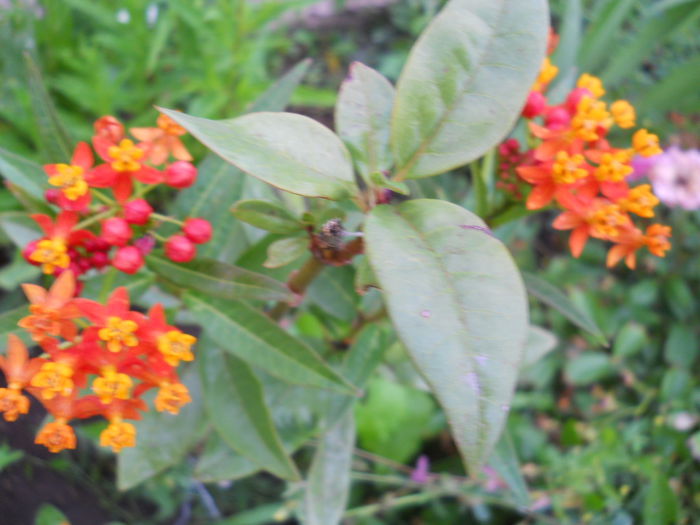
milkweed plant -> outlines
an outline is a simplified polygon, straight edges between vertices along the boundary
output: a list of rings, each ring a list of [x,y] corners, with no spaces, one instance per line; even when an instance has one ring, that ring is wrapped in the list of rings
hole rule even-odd
[[[306,480],[300,513],[310,523],[337,524],[346,504],[354,439],[353,407],[389,345],[399,340],[442,409],[468,474],[478,476],[496,446],[506,420],[531,331],[526,287],[517,267],[478,200],[479,188],[492,177],[503,198],[522,211],[557,210],[553,228],[570,231],[570,252],[577,258],[590,238],[609,243],[608,266],[623,261],[633,269],[641,247],[660,257],[670,248],[671,228],[653,221],[658,200],[650,185],[632,182],[633,159],[661,154],[657,136],[636,127],[634,106],[622,99],[608,103],[601,80],[584,73],[561,103],[548,101],[548,87],[558,72],[546,56],[556,45],[545,0],[450,0],[422,34],[411,51],[396,86],[370,67],[354,62],[338,93],[334,131],[307,116],[281,111],[310,64],[301,62],[260,98],[246,115],[216,121],[161,107],[154,128],[129,128],[111,115],[96,120],[92,140],[64,146],[65,155],[42,167],[18,159],[5,172],[8,186],[30,211],[17,219],[35,235],[22,246],[25,260],[42,272],[44,285],[22,284],[29,306],[19,314],[0,363],[8,384],[0,390],[0,410],[7,422],[22,418],[33,403],[41,403],[51,416],[36,433],[36,442],[55,452],[78,447],[74,421],[101,415],[106,421],[98,442],[119,453],[119,485],[128,489],[197,449],[199,474],[218,467],[229,474],[211,474],[208,479],[236,478],[262,469],[286,480]],[[471,210],[446,198],[417,198],[421,182],[468,165],[477,203]],[[186,145],[188,133],[212,152],[196,167]],[[317,447],[310,465],[296,461],[293,453],[312,441]]]

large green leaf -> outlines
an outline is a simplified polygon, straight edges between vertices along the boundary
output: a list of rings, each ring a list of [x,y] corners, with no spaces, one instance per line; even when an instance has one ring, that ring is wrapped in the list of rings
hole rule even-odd
[[[457,444],[469,470],[476,473],[497,441],[509,410],[528,331],[527,297],[520,275],[506,248],[487,229],[479,218],[459,206],[442,201],[422,199],[405,202],[397,207],[379,206],[373,210],[364,226],[367,253],[382,288],[391,318],[403,343],[445,410]]]
[[[623,24],[627,23],[632,12],[638,5],[637,0],[606,0],[605,4],[586,30],[586,34],[581,43],[578,64],[582,71],[596,71],[602,62],[611,55],[612,46],[619,38]]]
[[[214,431],[207,439],[203,452],[199,455],[194,474],[197,479],[206,483],[225,481],[239,479],[247,476],[261,470],[259,466],[232,449],[223,439],[218,432]]]
[[[173,465],[180,463],[186,454],[207,431],[206,418],[201,401],[200,384],[194,367],[190,365],[182,376],[182,381],[190,391],[192,402],[184,406],[177,415],[164,412],[158,412],[152,409],[144,414],[141,420],[134,422],[137,432],[137,445],[132,448],[126,448],[117,456],[117,484],[120,490],[126,490],[135,486]],[[148,396],[152,404],[152,396]]]
[[[187,292],[184,298],[194,317],[211,339],[224,349],[254,366],[258,366],[273,375],[293,384],[333,389],[353,393],[353,388],[340,375],[331,368],[309,347],[285,331],[269,317],[257,310],[239,301],[219,299]]]
[[[202,351],[197,355],[201,381],[203,386],[204,402],[212,424],[224,441],[235,450],[264,469],[280,477],[288,479],[298,479],[299,475],[293,463],[284,450],[264,400],[262,386],[250,367],[243,361],[232,355],[224,353],[216,344],[210,343],[209,330],[203,338]]]
[[[288,301],[293,298],[293,294],[286,285],[272,278],[222,262],[211,259],[197,259],[188,263],[180,264],[156,255],[149,255],[146,260],[149,267],[155,272],[165,277],[169,281],[182,287],[198,291],[209,295],[226,299],[255,299],[265,301]]]
[[[195,137],[225,160],[247,173],[285,191],[305,196],[338,199],[347,197],[356,189],[350,155],[341,140],[325,126],[305,116],[289,113],[258,112],[223,121],[217,121],[192,116],[176,111],[158,108],[184,127]]]
[[[335,110],[335,125],[338,133],[350,150],[359,173],[368,181],[372,173],[385,171],[391,169],[392,161],[390,146],[390,134],[391,112],[394,100],[395,90],[389,81],[378,72],[357,61],[350,66],[349,74],[341,86]]]
[[[592,334],[601,344],[606,344],[607,340],[593,319],[583,310],[575,305],[564,293],[554,286],[535,275],[524,272],[523,277],[528,292],[544,303],[553,308],[563,315],[573,323]]]
[[[255,183],[265,186],[263,183],[245,176],[243,172],[214,154],[209,154],[199,166],[198,180],[195,185],[178,193],[172,213],[179,217],[203,217],[215,225],[212,240],[198,249],[198,255],[223,260],[234,260],[247,248],[240,223],[231,219],[229,210],[234,203],[242,198],[245,191]],[[311,61],[303,60],[282,77],[258,98],[251,107],[249,111],[282,111],[286,106],[290,97],[308,70]]]
[[[517,119],[544,57],[549,20],[546,0],[451,0],[427,28],[413,48],[399,79],[392,121],[392,145],[398,180],[435,175],[465,164],[479,157],[505,137]]]
[[[0,214],[0,227],[18,248],[23,249],[30,242],[43,236],[36,222],[26,212],[6,212]]]
[[[340,523],[348,501],[351,481],[351,472],[352,456],[355,440],[355,425],[353,413],[349,410],[336,425],[326,433],[320,441],[307,476],[302,513],[302,524],[307,525],[336,525]]]
[[[526,483],[520,469],[520,462],[511,437],[507,432],[504,432],[497,444],[492,455],[489,460],[489,463],[507,483],[511,491],[517,505],[525,508],[530,504],[530,499]]]

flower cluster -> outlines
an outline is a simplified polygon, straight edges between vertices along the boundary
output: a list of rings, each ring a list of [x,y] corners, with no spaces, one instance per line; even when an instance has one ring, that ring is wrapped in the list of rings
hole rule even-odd
[[[147,390],[159,388],[154,402],[156,410],[176,414],[182,406],[190,401],[189,391],[179,380],[176,369],[180,362],[193,360],[192,346],[197,339],[167,323],[162,305],[156,305],[146,315],[130,310],[129,294],[125,288],[116,288],[105,305],[87,299],[74,297],[76,282],[71,271],[64,271],[48,290],[33,284],[24,284],[23,289],[30,303],[29,314],[18,323],[44,352],[40,357],[31,358],[19,336],[9,335],[7,355],[0,358],[0,368],[4,372],[8,387],[0,389],[0,410],[6,421],[14,421],[29,410],[30,400],[23,392],[28,392],[41,402],[54,419],[40,430],[35,442],[44,445],[52,452],[76,448],[76,436],[68,421],[102,415],[109,423],[100,436],[100,444],[116,451],[135,445],[136,429],[127,419],[140,419],[140,412],[148,408],[142,397]]]
[[[516,139],[509,139],[499,149],[501,157],[499,187],[507,190],[517,199],[523,180],[531,187],[526,203],[527,209],[536,210],[554,203],[564,210],[553,222],[554,229],[572,230],[569,243],[572,254],[577,257],[581,254],[590,236],[613,243],[608,253],[607,264],[614,267],[622,258],[630,269],[636,266],[636,251],[645,246],[652,254],[663,257],[670,246],[671,228],[660,224],[649,224],[644,231],[634,223],[633,216],[650,219],[655,215],[654,208],[659,202],[648,183],[631,187],[627,178],[633,171],[632,162],[633,156],[651,157],[661,153],[657,137],[643,128],[633,133],[631,147],[618,148],[611,145],[606,136],[614,125],[626,130],[635,126],[635,108],[628,102],[620,99],[609,106],[602,98],[606,91],[599,78],[584,73],[562,104],[550,105],[545,94],[548,85],[556,76],[557,68],[546,58],[522,114],[529,122],[529,131],[534,147],[522,152]]]
[[[30,243],[23,252],[27,261],[42,268],[45,274],[58,274],[69,268],[77,276],[93,268],[100,269],[110,265],[128,274],[136,273],[144,263],[144,256],[160,241],[164,243],[166,255],[176,262],[187,262],[196,255],[196,244],[208,242],[212,234],[210,223],[200,218],[192,218],[183,223],[177,219],[155,213],[152,205],[143,197],[161,183],[179,190],[191,186],[197,179],[197,168],[190,162],[192,158],[180,140],[185,130],[165,115],[160,115],[155,128],[131,128],[131,135],[140,142],[128,138],[123,125],[114,117],[104,116],[94,123],[95,134],[91,141],[95,151],[103,163],[96,165],[92,149],[84,141],[77,145],[69,164],[50,164],[44,166],[51,188],[46,191],[46,200],[61,209],[55,221],[46,214],[32,215],[44,233],[43,237]],[[164,221],[177,223],[183,231],[166,239],[156,233],[154,228]],[[102,190],[111,189],[111,196]]]

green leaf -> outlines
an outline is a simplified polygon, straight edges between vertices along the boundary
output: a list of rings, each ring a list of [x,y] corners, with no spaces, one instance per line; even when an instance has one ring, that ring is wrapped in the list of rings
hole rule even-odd
[[[693,2],[668,9],[661,15],[649,16],[641,27],[634,35],[632,40],[617,48],[615,53],[611,55],[611,59],[601,76],[606,84],[612,85],[628,78],[642,67],[644,61],[648,59],[663,40],[672,35],[677,28],[686,23],[689,18],[700,13],[699,5]]]
[[[359,298],[354,289],[354,273],[350,267],[326,267],[312,282],[307,291],[307,298],[318,305],[326,312],[339,319],[350,322],[357,316],[357,305]]]
[[[520,462],[512,440],[508,433],[504,432],[495,447],[494,451],[489,460],[489,464],[495,469],[508,485],[515,499],[515,503],[519,506],[525,508],[529,505],[530,499],[526,483],[520,469]]]
[[[38,510],[34,521],[35,525],[64,525],[69,523],[69,522],[65,515],[57,508],[49,504],[43,504]]]
[[[31,346],[35,344],[27,332],[16,325],[21,319],[29,314],[28,305],[22,305],[22,306],[0,313],[0,354],[4,354],[7,347],[7,337],[10,333],[16,335],[22,339],[24,343]]]
[[[613,45],[621,33],[621,26],[629,20],[629,16],[637,4],[637,0],[607,0],[607,4],[586,30],[585,36],[581,44],[578,64],[582,71],[597,71],[603,61],[611,55],[610,50],[617,47]]]
[[[644,348],[647,341],[647,335],[644,327],[634,322],[627,322],[620,330],[615,339],[613,349],[613,353],[616,357],[625,358],[635,355]]]
[[[0,227],[7,235],[17,247],[21,249],[25,248],[28,243],[39,238],[43,235],[37,224],[27,213],[21,212],[7,212],[5,213],[0,213]]]
[[[198,355],[199,372],[203,388],[204,401],[210,420],[222,439],[235,450],[260,467],[280,477],[287,479],[299,479],[299,475],[293,463],[284,450],[264,400],[262,386],[250,367],[242,360],[232,355],[227,355],[214,344],[209,343],[212,330],[206,330],[202,350]]]
[[[357,293],[363,295],[367,292],[369,288],[379,288],[376,276],[369,262],[369,259],[365,256],[361,256],[357,264],[354,283],[355,289]]]
[[[572,384],[577,386],[588,385],[609,377],[615,374],[617,370],[607,354],[596,352],[584,352],[567,362],[565,368],[565,372],[569,380]]]
[[[374,208],[365,225],[366,251],[383,291],[390,316],[403,343],[444,409],[458,447],[469,470],[476,473],[497,441],[509,410],[527,335],[528,321],[526,293],[518,271],[506,248],[489,232],[479,218],[459,206],[441,201],[423,199],[406,202],[396,207],[380,206]]]
[[[525,348],[525,353],[522,364],[522,367],[530,366],[538,361],[545,355],[554,349],[558,342],[557,337],[551,332],[538,326],[530,325]]]
[[[564,11],[561,24],[559,28],[559,33],[560,39],[553,56],[553,61],[560,69],[562,73],[568,72],[576,67],[576,58],[579,51],[583,26],[583,16],[581,0],[568,0],[564,5]]]
[[[355,165],[365,181],[369,181],[371,173],[388,171],[392,165],[392,159],[390,147],[390,134],[391,112],[394,101],[395,91],[392,85],[383,75],[359,62],[353,62],[348,74],[340,89],[335,110],[335,124],[337,132],[352,154]]]
[[[431,23],[414,46],[398,81],[392,120],[392,146],[397,172],[397,180],[435,175],[463,165],[481,156],[505,137],[517,119],[544,57],[549,20],[546,0],[451,0]]]
[[[292,238],[279,239],[268,246],[267,251],[267,258],[263,265],[267,268],[278,268],[289,264],[303,256],[309,251],[309,240],[305,237],[290,237]]]
[[[293,295],[286,285],[272,278],[222,262],[210,259],[197,259],[188,263],[175,263],[168,259],[155,255],[149,255],[146,259],[148,267],[156,273],[161,275],[171,282],[186,289],[191,289],[212,296],[227,299],[255,299],[263,301],[287,301],[292,299]]]
[[[184,299],[194,317],[212,339],[225,350],[283,380],[293,384],[333,389],[352,393],[354,388],[332,369],[309,347],[286,332],[269,317],[239,301],[219,299],[187,292]]]
[[[276,204],[260,200],[244,200],[236,203],[231,210],[232,213],[237,219],[272,233],[287,234],[295,233],[304,229],[303,224],[284,208]]]
[[[41,141],[40,146],[43,151],[47,161],[54,163],[68,163],[72,157],[73,143],[58,117],[57,112],[44,83],[40,69],[28,51],[24,56],[32,108],[34,112]]]
[[[304,59],[298,63],[264,92],[251,106],[247,112],[266,111],[283,111],[289,102],[290,98],[301,82],[308,71],[312,63],[312,59]]]
[[[231,448],[223,439],[218,432],[213,432],[208,438],[204,446],[204,450],[199,456],[194,472],[194,476],[199,480],[206,483],[234,480],[246,477],[260,470],[260,467]]]
[[[321,197],[335,200],[345,198],[356,190],[350,156],[342,142],[334,133],[321,124],[305,116],[289,113],[258,112],[223,121],[216,121],[192,116],[176,111],[158,108],[189,131],[192,135],[224,159],[246,173],[283,190],[309,197]]]
[[[671,328],[669,335],[665,342],[664,349],[664,357],[669,364],[678,366],[687,369],[691,369],[695,361],[700,350],[695,332],[691,327],[681,324],[674,324]]]
[[[527,288],[528,292],[552,308],[556,310],[580,328],[590,333],[602,344],[607,344],[606,338],[591,317],[583,310],[579,308],[565,295],[557,288],[533,274],[523,272],[523,279]]]
[[[0,174],[9,182],[21,188],[31,196],[37,199],[44,199],[44,192],[48,185],[48,178],[41,165],[31,161],[10,151],[0,148]]]
[[[662,473],[658,471],[653,477],[650,485],[648,486],[644,500],[643,515],[643,525],[673,525],[677,523],[679,504],[678,498],[672,489],[666,476]]]
[[[137,301],[148,289],[155,282],[155,277],[152,273],[141,271],[135,275],[128,275],[121,272],[116,273],[113,281],[107,282],[111,279],[108,274],[110,270],[117,270],[112,268],[106,272],[92,276],[84,281],[84,286],[80,296],[86,298],[99,301],[106,281],[108,285],[110,293],[115,287],[123,287],[127,288],[132,303]]]
[[[182,407],[179,414],[175,415],[165,412],[158,412],[152,409],[144,413],[141,420],[133,422],[137,430],[137,445],[132,448],[126,448],[117,455],[117,485],[120,490],[127,490],[159,473],[167,468],[183,461],[185,455],[207,431],[206,419],[201,400],[200,385],[194,366],[188,366],[180,378],[190,391],[192,402]],[[146,396],[151,398],[148,402],[152,407],[152,396]]]
[[[303,525],[336,525],[340,523],[348,501],[351,482],[351,475],[352,457],[355,440],[355,423],[353,413],[349,410],[338,423],[323,436],[314,455],[307,478],[303,504],[302,521]]]

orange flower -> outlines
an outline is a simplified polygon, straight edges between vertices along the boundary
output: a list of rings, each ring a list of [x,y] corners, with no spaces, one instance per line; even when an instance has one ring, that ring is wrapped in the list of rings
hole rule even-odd
[[[86,230],[73,230],[78,221],[78,214],[74,211],[65,210],[60,212],[55,222],[46,214],[35,214],[30,217],[40,226],[46,236],[39,240],[29,257],[31,261],[41,265],[43,273],[51,275],[55,273],[57,268],[67,268],[71,262],[68,253],[68,247],[79,244],[86,238],[95,236]]]
[[[161,384],[155,400],[155,404],[156,410],[163,412],[166,411],[176,415],[182,406],[192,401],[188,390],[186,386],[180,383],[170,383],[166,381]]]
[[[605,102],[594,99],[590,97],[585,97],[579,102],[575,116],[571,120],[572,129],[576,137],[586,141],[595,141],[603,137],[605,133],[611,126],[612,120],[606,106]]]
[[[100,446],[111,447],[114,452],[120,452],[123,448],[136,446],[136,429],[132,424],[124,422],[120,416],[113,416],[110,420],[109,426],[100,433]]]
[[[630,189],[628,195],[617,202],[620,207],[625,210],[645,218],[650,218],[654,217],[654,207],[659,204],[659,199],[653,194],[650,184],[643,184]]]
[[[44,170],[49,176],[49,184],[60,188],[60,195],[58,201],[59,206],[64,209],[78,211],[82,210],[89,204],[91,197],[85,175],[92,167],[94,160],[91,149],[86,142],[80,142],[76,147],[71,160],[71,164],[50,164],[44,165]]]
[[[125,400],[130,398],[130,391],[133,385],[131,378],[127,374],[117,372],[114,366],[105,366],[102,371],[102,376],[95,379],[92,387],[102,403],[107,404],[111,403],[115,399],[121,399]]]
[[[30,315],[20,320],[18,326],[28,331],[34,341],[40,342],[49,336],[59,336],[71,341],[75,336],[78,329],[72,320],[79,316],[79,312],[72,302],[75,291],[75,279],[71,271],[64,271],[56,280],[48,291],[40,286],[32,284],[22,284],[22,288],[30,303]]]
[[[40,431],[35,440],[35,444],[41,444],[47,447],[51,453],[56,453],[66,449],[75,449],[77,442],[75,434],[72,428],[67,423],[66,419],[60,418],[55,421],[47,424]]]
[[[21,340],[14,334],[9,334],[8,339],[8,348],[6,356],[0,356],[0,367],[5,375],[9,387],[0,389],[0,413],[3,413],[5,420],[14,421],[22,414],[28,413],[29,407],[29,399],[20,392],[28,384],[46,360],[39,358],[29,359],[27,348]]]
[[[650,157],[662,153],[662,151],[659,145],[659,140],[657,135],[648,132],[646,129],[639,129],[633,136],[633,148],[638,154],[644,157]]]
[[[46,400],[50,400],[57,396],[67,396],[72,393],[74,386],[72,378],[75,370],[69,365],[62,362],[46,362],[42,364],[41,368],[33,377],[30,385],[40,390],[42,399]]]
[[[585,73],[580,76],[577,82],[577,87],[580,88],[587,89],[595,98],[599,98],[603,96],[606,92],[603,86],[602,81],[598,77]]]
[[[664,257],[666,252],[672,247],[668,240],[672,234],[672,227],[659,224],[652,224],[647,228],[645,240],[645,244],[651,253],[660,257]]]
[[[194,356],[191,350],[192,345],[197,341],[195,337],[177,330],[172,330],[158,337],[157,342],[158,349],[163,355],[167,363],[173,366],[177,366],[180,361],[192,361]]]
[[[635,108],[626,100],[618,100],[611,105],[611,112],[616,124],[621,128],[626,129],[631,128],[635,126],[636,116]]]
[[[147,158],[153,165],[160,165],[166,162],[170,153],[176,160],[191,161],[192,157],[184,146],[179,137],[185,134],[186,130],[167,116],[162,114],[157,118],[157,127],[153,128],[133,128],[130,130],[132,135],[145,143],[147,151]]]
[[[558,74],[559,68],[552,63],[548,56],[543,59],[543,60],[538,77],[535,83],[532,88],[533,91],[541,91],[545,90],[548,85]]]
[[[620,233],[624,229],[631,225],[629,218],[620,208],[606,199],[597,198],[590,202],[571,198],[569,203],[568,209],[558,216],[553,223],[553,228],[561,230],[573,230],[569,240],[570,249],[574,257],[580,256],[589,237],[591,236],[607,240],[614,240]]]

